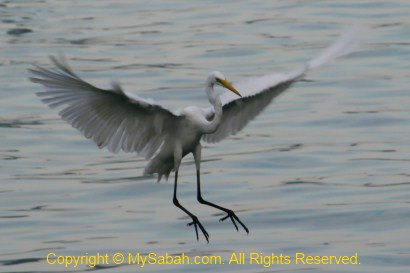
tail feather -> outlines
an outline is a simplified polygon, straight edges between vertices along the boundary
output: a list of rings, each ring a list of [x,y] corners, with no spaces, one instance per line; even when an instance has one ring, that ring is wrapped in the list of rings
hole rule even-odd
[[[144,170],[144,175],[149,175],[158,174],[157,181],[158,182],[160,182],[163,176],[165,176],[165,180],[167,181],[172,170],[173,171],[174,171],[174,167],[173,158],[169,160],[163,158],[158,155],[157,155],[150,161]]]

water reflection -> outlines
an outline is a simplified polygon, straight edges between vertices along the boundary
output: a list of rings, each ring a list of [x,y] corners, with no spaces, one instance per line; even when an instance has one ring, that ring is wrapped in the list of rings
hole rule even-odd
[[[30,126],[40,125],[44,124],[44,121],[42,120],[38,120],[38,118],[36,117],[30,117],[26,118],[22,118],[8,119],[0,118],[0,128],[31,128]]]

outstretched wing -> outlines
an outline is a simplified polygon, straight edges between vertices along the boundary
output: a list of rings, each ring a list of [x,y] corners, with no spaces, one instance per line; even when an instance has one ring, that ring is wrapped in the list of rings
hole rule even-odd
[[[230,135],[234,135],[245,127],[248,123],[259,115],[271,102],[275,98],[286,90],[303,75],[303,71],[294,75],[283,75],[279,74],[275,75],[269,75],[259,78],[250,79],[232,84],[241,94],[243,98],[235,98],[227,93],[222,94],[221,99],[223,106],[223,114],[221,123],[215,133],[203,135],[203,140],[210,143],[218,142]],[[206,112],[207,119],[211,120],[214,114],[212,108],[208,108]],[[257,90],[260,92],[251,93],[250,90]]]
[[[221,123],[215,133],[203,135],[203,140],[211,143],[218,142],[230,135],[236,134],[267,107],[273,99],[288,89],[294,83],[302,78],[309,70],[323,65],[336,58],[349,53],[357,46],[356,31],[352,29],[343,35],[317,57],[288,74],[273,74],[260,77],[247,78],[232,85],[241,93],[242,97],[237,96],[231,92],[226,92],[221,95],[221,99],[223,107],[223,114]],[[214,114],[212,107],[201,110],[210,121]]]
[[[29,70],[33,76],[29,79],[35,83],[40,83],[46,87],[46,91],[36,93],[47,104],[52,108],[63,107],[59,113],[60,117],[78,130],[87,138],[92,139],[100,148],[107,147],[110,152],[117,152],[121,150],[128,152],[136,152],[148,158],[152,157],[164,140],[168,132],[172,127],[175,121],[182,117],[174,114],[151,101],[135,95],[127,95],[118,84],[113,84],[111,89],[100,89],[84,81],[73,72],[62,58],[50,57],[55,67],[52,71],[39,66]]]

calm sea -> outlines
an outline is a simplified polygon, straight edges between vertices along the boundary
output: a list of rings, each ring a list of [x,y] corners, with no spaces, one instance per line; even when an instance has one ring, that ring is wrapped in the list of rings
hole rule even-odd
[[[90,270],[97,255],[102,256],[94,268],[106,272],[289,272],[408,272],[410,265],[410,89],[410,5],[409,1],[210,1],[116,1],[0,0],[0,272],[78,272]],[[73,69],[83,78],[99,87],[107,87],[110,80],[119,80],[125,90],[154,99],[170,109],[191,105],[207,106],[204,83],[210,71],[221,70],[232,82],[248,76],[290,71],[317,54],[351,25],[361,25],[361,46],[356,52],[312,73],[273,102],[261,115],[238,134],[216,144],[203,144],[202,183],[204,198],[234,210],[250,230],[249,236],[241,229],[238,233],[229,221],[219,222],[223,214],[196,201],[195,170],[192,156],[186,157],[180,170],[179,196],[181,203],[198,216],[210,234],[209,245],[202,236],[197,243],[193,227],[186,226],[190,219],[172,204],[173,174],[168,182],[156,183],[156,179],[142,176],[146,161],[133,154],[112,154],[97,147],[58,117],[57,111],[47,108],[35,95],[42,87],[29,82],[27,70],[34,62],[47,67],[49,54],[64,53]],[[297,252],[309,256],[358,256],[358,264],[305,264],[296,262]],[[156,257],[184,254],[192,260],[183,264],[143,264],[138,258],[150,254]],[[83,260],[76,266],[60,264],[82,256]]]

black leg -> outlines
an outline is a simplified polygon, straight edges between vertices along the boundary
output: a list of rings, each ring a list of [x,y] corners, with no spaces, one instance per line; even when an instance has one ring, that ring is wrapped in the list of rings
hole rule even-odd
[[[189,216],[191,217],[192,221],[191,223],[188,223],[189,226],[194,225],[196,233],[197,240],[199,240],[198,231],[198,227],[199,227],[203,234],[207,242],[209,243],[209,235],[200,222],[196,216],[190,212],[180,204],[177,198],[177,185],[178,171],[175,172],[174,192],[173,197],[173,201],[174,205],[183,211]]]
[[[222,207],[213,203],[207,201],[203,199],[201,195],[200,178],[200,172],[201,171],[197,170],[197,200],[202,204],[204,204],[215,208],[225,212],[228,214],[224,217],[220,219],[220,221],[224,221],[228,218],[230,218],[237,231],[239,230],[236,221],[243,227],[245,231],[249,234],[249,230],[235,214],[232,210]]]

